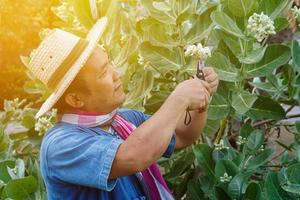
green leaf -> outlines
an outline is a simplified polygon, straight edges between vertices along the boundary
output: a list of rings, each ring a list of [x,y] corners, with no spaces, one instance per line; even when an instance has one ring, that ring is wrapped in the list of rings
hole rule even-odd
[[[149,94],[153,87],[154,79],[152,71],[147,70],[142,72],[140,77],[138,78],[142,81],[140,81],[138,86],[136,87],[134,91],[128,94],[127,99],[125,103],[126,107],[135,108],[136,104],[141,101],[141,99],[146,97]]]
[[[211,18],[215,24],[216,24],[221,27],[220,28],[229,33],[235,36],[240,38],[244,38],[245,37],[241,30],[239,28],[236,24],[228,15],[221,11],[215,11],[211,14]]]
[[[296,40],[295,39],[292,43],[292,55],[293,65],[297,71],[300,71],[300,46],[298,41]]]
[[[165,2],[158,2],[154,1],[152,4],[154,8],[160,11],[166,12],[171,10],[171,9],[167,3]]]
[[[267,200],[283,200],[277,188],[280,188],[280,186],[277,179],[277,174],[275,172],[270,171],[267,175],[266,180],[264,183],[264,186],[265,194],[267,198]]]
[[[231,199],[225,191],[221,187],[215,186],[214,189],[215,197],[213,198],[209,198],[212,199],[216,199],[220,200],[218,199],[227,200],[231,200]]]
[[[194,180],[190,179],[192,180],[189,180],[187,187],[187,199],[197,200],[201,200],[205,198],[205,194],[203,192],[200,188],[201,188],[201,186],[198,179]]]
[[[280,1],[279,5],[278,3],[276,9],[274,10],[270,16],[270,18],[274,20],[275,19],[279,16],[282,15],[283,11],[287,9],[291,8],[291,7],[293,3],[292,1],[288,0],[280,0]]]
[[[173,13],[171,7],[170,10],[167,8],[166,7],[171,5],[169,5],[165,4],[162,8],[162,5],[156,4],[153,5],[152,1],[146,0],[141,0],[141,3],[145,8],[148,12],[150,16],[161,22],[166,24],[170,24],[175,25],[176,23],[176,17],[177,17],[174,12]],[[159,8],[160,6],[160,9],[156,9]],[[156,7],[153,6],[155,5]]]
[[[215,179],[214,170],[215,167],[214,164],[212,157],[212,153],[213,149],[211,148],[206,144],[199,144],[195,146],[194,145],[193,149],[195,156],[200,168],[202,169],[206,176],[210,177],[209,178],[214,180]]]
[[[203,132],[206,134],[204,135],[211,135],[215,134],[218,130],[220,126],[220,120],[212,120],[208,119]]]
[[[284,170],[285,183],[283,185],[281,182],[281,186],[285,191],[300,195],[300,163],[296,163],[296,164],[291,165]]]
[[[232,107],[236,110],[237,113],[241,115],[245,114],[248,110],[250,110],[254,103],[257,99],[257,96],[244,91],[245,92],[239,93],[237,93],[233,94],[232,99],[232,104],[231,102]]]
[[[268,162],[272,155],[275,151],[275,149],[273,148],[268,148],[270,149],[266,149],[261,153],[260,153],[251,160],[247,166],[247,170],[255,170],[259,167],[263,165],[267,162]]]
[[[248,69],[248,73],[249,77],[262,76],[267,76],[267,75],[272,73],[274,69],[275,69],[282,65],[287,63],[289,60],[291,56],[291,52],[289,47],[282,45],[269,45],[265,53],[263,60],[258,63],[254,65],[250,65]]]
[[[235,16],[240,17],[244,17],[248,16],[252,12],[256,5],[257,5],[255,0],[228,0],[228,7],[231,13]]]
[[[8,175],[7,167],[12,168],[16,167],[15,166],[15,162],[11,160],[4,160],[6,161],[1,161],[0,164],[0,180],[1,180],[6,183],[10,180],[11,180],[11,178],[9,174]]]
[[[73,5],[75,14],[78,18],[81,23],[88,29],[89,29],[93,26],[94,22],[94,21],[91,14],[90,8],[89,1],[83,0],[74,0],[74,1]]]
[[[231,64],[227,57],[226,57],[222,54],[218,52],[215,52],[211,57],[207,59],[206,64],[209,66],[213,67],[216,72],[218,75],[220,80],[231,82],[236,82],[238,79],[238,74],[237,70],[233,64]]]
[[[266,14],[271,17],[272,20],[276,19],[283,11],[292,5],[293,1],[287,0],[262,0],[264,1],[260,1],[259,9],[257,12],[257,13],[264,12],[264,14]]]
[[[261,61],[263,58],[265,54],[266,48],[267,50],[268,45],[264,46],[263,48],[263,46],[259,48],[254,50],[247,55],[247,57],[240,57],[239,60],[241,63],[248,64],[255,64]]]
[[[274,22],[275,30],[277,32],[279,32],[283,30],[289,26],[289,22],[288,22],[287,18],[276,18]]]
[[[254,130],[254,129],[251,125],[247,124],[245,124],[241,127],[240,132],[240,136],[242,136],[244,138],[248,138],[250,135]]]
[[[239,42],[236,37],[226,32],[219,29],[214,29],[212,33],[213,33],[216,38],[216,39],[221,41],[223,40],[226,45],[231,51],[234,55],[234,56],[238,58],[240,56],[241,52],[241,47]]]
[[[146,42],[141,45],[140,49],[141,53],[145,60],[150,62],[153,66],[157,67],[162,73],[166,73],[170,71],[171,70],[177,70],[181,68],[181,64],[180,55],[178,51],[174,50],[175,51],[170,51],[169,49],[161,47],[156,47]]]
[[[195,18],[190,18],[186,21],[184,22],[182,26],[185,27],[190,27],[184,34],[184,39],[186,44],[193,44],[198,43],[209,35],[212,30],[214,26],[210,17],[211,11],[214,9],[211,9],[200,15]]]
[[[262,131],[260,130],[257,130],[253,131],[247,139],[246,146],[244,146],[252,152],[252,153],[256,153],[256,152],[262,145],[264,141],[264,135]]]
[[[5,187],[5,191],[8,197],[13,199],[18,200],[29,199],[31,194],[36,191],[37,185],[36,179],[32,176],[29,176],[24,178],[12,180],[8,182],[7,186]]]
[[[231,198],[236,199],[241,199],[243,193],[245,193],[247,186],[247,177],[243,174],[237,174],[237,175],[233,177],[233,178],[230,182],[228,186],[228,194],[229,194]]]
[[[216,161],[215,172],[216,177],[220,177],[224,176],[224,173],[226,173],[230,176],[234,177],[235,175],[239,173],[239,169],[238,168],[235,164],[235,163],[230,160],[219,160],[217,163]]]
[[[226,99],[220,95],[219,94],[215,94],[210,104],[209,105],[208,115],[208,119],[215,120],[222,119],[226,118],[230,111],[230,106]]]
[[[251,182],[247,188],[246,192],[242,199],[243,200],[259,200],[261,197],[261,189],[259,184],[252,182],[252,184]]]
[[[284,118],[285,116],[285,111],[279,103],[267,97],[259,96],[258,98],[250,109],[246,114],[248,116],[255,120],[269,119],[273,119],[277,121],[278,121]]]
[[[140,27],[142,36],[141,40],[144,41],[148,41],[154,46],[163,47],[167,48],[171,50],[173,48],[178,46],[179,42],[175,40],[168,34],[165,33],[169,31],[168,29],[169,27],[156,20],[152,18],[147,18],[142,20],[141,20],[137,23]],[[155,32],[155,34],[152,33]]]

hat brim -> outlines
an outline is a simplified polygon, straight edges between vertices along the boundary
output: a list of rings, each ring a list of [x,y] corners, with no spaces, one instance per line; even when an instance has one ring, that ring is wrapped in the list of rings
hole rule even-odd
[[[93,51],[97,45],[106,27],[107,23],[107,19],[108,18],[104,17],[100,19],[99,19],[90,30],[87,35],[86,40],[88,41],[88,45],[70,69],[62,79],[59,83],[55,90],[53,92],[46,100],[42,105],[41,107],[35,116],[35,118],[38,118],[43,115],[51,109],[60,98],[69,86],[86,62]]]

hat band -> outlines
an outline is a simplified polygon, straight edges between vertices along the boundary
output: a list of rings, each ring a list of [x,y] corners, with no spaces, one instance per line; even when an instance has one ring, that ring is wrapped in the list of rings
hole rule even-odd
[[[52,75],[47,84],[50,89],[53,90],[57,87],[59,83],[76,61],[82,53],[88,44],[88,41],[83,39],[80,39],[74,47],[71,52],[64,61],[55,71]]]

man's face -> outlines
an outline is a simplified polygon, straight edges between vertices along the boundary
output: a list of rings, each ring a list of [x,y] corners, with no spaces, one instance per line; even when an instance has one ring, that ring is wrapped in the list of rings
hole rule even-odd
[[[85,82],[88,90],[88,92],[84,92],[84,96],[82,93],[80,96],[84,103],[84,106],[80,109],[90,112],[99,112],[108,113],[121,106],[125,100],[126,96],[123,90],[121,81],[120,76],[113,68],[109,60],[107,53],[99,47],[97,46],[87,61],[85,65],[82,69],[79,74]]]

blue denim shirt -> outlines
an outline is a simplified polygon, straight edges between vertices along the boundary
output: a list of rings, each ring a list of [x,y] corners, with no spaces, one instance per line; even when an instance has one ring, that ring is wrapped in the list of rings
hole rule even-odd
[[[135,174],[129,176],[125,176],[114,179],[108,179],[112,165],[114,159],[119,146],[123,141],[118,135],[109,133],[100,128],[89,128],[61,122],[56,124],[53,128],[48,131],[44,138],[41,146],[40,159],[40,164],[42,175],[46,185],[48,200],[67,200],[71,199],[86,200],[94,200],[119,199],[126,200],[133,199],[138,200],[147,199],[145,190],[145,186]],[[136,110],[124,109],[120,109],[118,112],[137,127],[150,117],[150,116]],[[175,132],[163,157],[170,157],[174,150],[176,141]]]

